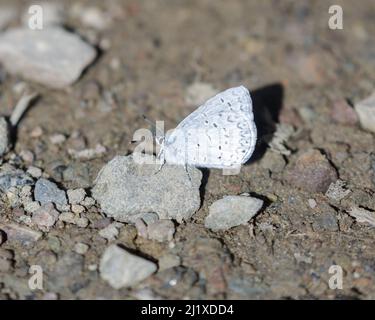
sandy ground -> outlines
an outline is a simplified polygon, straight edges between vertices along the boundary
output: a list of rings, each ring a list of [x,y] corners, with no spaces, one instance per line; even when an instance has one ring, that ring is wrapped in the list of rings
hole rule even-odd
[[[164,120],[168,129],[174,127],[197,107],[186,100],[186,92],[193,83],[202,82],[210,84],[219,91],[242,84],[251,91],[258,120],[260,136],[254,156],[238,176],[223,176],[219,170],[206,170],[201,209],[190,220],[178,226],[172,244],[160,243],[138,237],[134,226],[124,225],[114,243],[120,243],[151,257],[156,260],[168,253],[178,255],[182,262],[181,266],[158,272],[135,288],[116,290],[105,283],[92,265],[97,265],[108,241],[99,236],[92,224],[102,219],[99,208],[94,207],[87,214],[91,224],[83,229],[73,225],[59,224],[28,249],[8,240],[0,248],[14,250],[14,264],[9,271],[0,273],[0,299],[40,299],[52,292],[52,297],[75,299],[102,298],[128,299],[147,297],[174,299],[268,299],[276,298],[319,299],[375,299],[375,277],[374,230],[370,225],[356,222],[346,211],[352,204],[375,211],[374,149],[375,136],[354,124],[340,124],[332,120],[333,101],[348,99],[351,105],[369,96],[375,89],[374,0],[336,1],[344,9],[344,30],[328,29],[328,3],[324,1],[142,1],[108,1],[107,8],[102,1],[77,1],[65,1],[68,10],[66,25],[102,49],[99,57],[84,73],[77,83],[65,90],[52,90],[28,81],[28,86],[40,93],[40,98],[20,123],[13,154],[29,149],[36,156],[32,164],[39,167],[63,188],[90,187],[101,167],[116,155],[129,154],[133,147],[130,143],[134,131],[147,125],[141,115],[157,120]],[[320,149],[352,192],[343,203],[333,202],[321,192],[303,191],[287,181],[284,175],[299,155],[312,148]],[[265,200],[265,208],[248,224],[217,233],[204,228],[204,220],[212,203],[226,195],[236,195],[245,192]],[[69,137],[75,130],[81,132],[87,147],[94,148],[99,142],[108,150],[102,157],[89,161],[73,160],[67,152],[71,139],[61,146],[53,145],[48,137],[59,132]],[[112,20],[107,29],[97,30],[83,26],[78,18],[69,13],[77,3],[87,6],[98,6],[112,13]],[[297,133],[286,142],[291,155],[275,155],[266,145],[279,123],[292,125]],[[0,85],[1,114],[10,114],[17,98],[14,88],[23,78],[7,74]],[[47,272],[44,291],[30,291],[27,286],[28,269],[31,264],[42,264]],[[343,268],[343,290],[329,289],[329,267],[337,264]],[[76,242],[90,243],[90,248],[84,256],[73,253]],[[1,220],[12,221],[13,210],[3,205]],[[43,136],[35,139],[29,135],[39,125],[43,130]],[[70,167],[75,178],[65,179],[61,172]],[[100,104],[106,94],[114,97],[112,103]],[[29,166],[21,161],[20,167]],[[18,2],[20,7],[28,2]]]

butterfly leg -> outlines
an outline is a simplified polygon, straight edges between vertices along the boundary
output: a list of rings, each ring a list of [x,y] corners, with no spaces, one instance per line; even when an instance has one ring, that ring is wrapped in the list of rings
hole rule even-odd
[[[188,170],[187,164],[185,164],[184,167],[189,179],[190,184],[192,185],[192,181],[191,176]]]
[[[153,174],[158,174],[162,169],[165,163],[165,162],[164,158],[161,162],[160,160],[160,164],[159,167],[155,173]]]

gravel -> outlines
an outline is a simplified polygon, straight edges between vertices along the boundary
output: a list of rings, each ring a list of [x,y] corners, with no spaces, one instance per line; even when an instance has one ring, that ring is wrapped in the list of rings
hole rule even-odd
[[[67,201],[65,191],[59,189],[56,184],[46,179],[42,178],[36,182],[34,192],[34,196],[35,200],[40,202],[42,205],[48,203],[54,203],[60,205],[66,205]]]
[[[14,167],[9,165],[5,165],[1,167],[0,168],[0,190],[4,192],[13,187],[18,187],[28,185],[32,185],[34,184],[34,180],[22,170],[14,168]]]
[[[180,222],[189,218],[197,211],[200,205],[200,195],[199,190],[202,174],[198,169],[192,168],[188,168],[189,176],[183,166],[174,166],[165,164],[162,169],[158,172],[159,164],[140,165],[134,162],[131,156],[117,156],[101,169],[95,181],[95,186],[92,191],[93,196],[101,206],[102,210],[108,215],[119,221],[135,223],[134,222],[142,213],[151,212],[157,213],[160,219],[175,219]]]
[[[106,249],[101,258],[100,265],[100,274],[103,280],[107,281],[113,288],[118,289],[125,287],[131,287],[137,284],[147,278],[157,270],[156,264],[143,258],[130,253],[116,245],[111,245]]]
[[[256,215],[263,205],[263,200],[258,199],[253,197],[241,196],[226,196],[221,199],[214,202],[209,208],[209,214],[205,220],[205,227],[214,231],[222,230],[226,230],[236,226],[242,225],[247,223],[250,219]]]
[[[93,61],[96,56],[96,51],[90,45],[85,42],[77,35],[58,27],[51,27],[36,31],[26,28],[16,28],[8,30],[0,36],[0,61],[10,73],[22,75],[26,79],[31,80],[52,88],[63,88],[75,82],[79,77],[84,69]]]

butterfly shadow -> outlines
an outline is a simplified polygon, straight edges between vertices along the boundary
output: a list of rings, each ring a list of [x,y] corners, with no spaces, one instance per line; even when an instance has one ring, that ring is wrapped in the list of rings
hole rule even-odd
[[[276,83],[254,90],[251,94],[253,105],[254,120],[257,128],[258,136],[254,152],[247,164],[260,160],[266,151],[268,144],[272,139],[276,129],[276,125],[279,121],[279,115],[283,105],[283,101],[284,91],[283,87],[280,83]]]

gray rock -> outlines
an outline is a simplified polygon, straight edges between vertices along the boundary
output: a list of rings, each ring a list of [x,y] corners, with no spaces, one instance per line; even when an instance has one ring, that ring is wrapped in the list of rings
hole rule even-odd
[[[0,61],[11,74],[20,74],[25,78],[53,88],[63,88],[73,83],[78,79],[82,72],[94,59],[96,55],[96,51],[88,44],[83,41],[80,37],[61,28],[57,27],[52,27],[41,30],[37,30],[17,28],[11,29],[0,36]]]
[[[159,164],[139,164],[134,162],[131,156],[117,156],[101,169],[95,181],[95,186],[92,190],[92,194],[106,214],[120,221],[134,223],[133,218],[147,212],[152,212],[157,213],[160,219],[175,219],[180,222],[189,218],[197,211],[200,205],[200,195],[199,190],[202,174],[197,168],[188,168],[188,174],[183,166],[166,165],[158,172]]]
[[[209,214],[205,220],[205,227],[215,231],[220,230],[226,230],[239,225],[246,224],[250,219],[256,215],[258,211],[262,208],[263,204],[263,200],[251,197],[243,196],[225,196],[224,198],[214,202],[209,209]]]
[[[34,196],[35,200],[40,202],[42,205],[48,203],[54,203],[60,205],[66,205],[67,201],[65,191],[62,190],[58,188],[56,184],[46,179],[42,178],[36,182],[34,192]]]
[[[360,123],[363,129],[373,132],[375,132],[375,91],[373,94],[364,100],[361,101],[356,104],[355,105],[355,110],[357,113],[359,117]]]
[[[129,287],[133,286],[147,278],[157,270],[156,264],[145,259],[132,254],[121,248],[116,245],[110,245],[105,251],[100,262],[100,274],[103,280],[107,281],[114,289],[119,289],[123,287]]]
[[[0,157],[1,157],[8,151],[10,146],[9,127],[8,121],[4,117],[0,117]]]
[[[18,187],[28,185],[32,185],[34,184],[34,180],[28,175],[23,171],[19,169],[15,169],[15,168],[9,165],[5,165],[0,168],[0,190],[4,192],[13,187]]]

